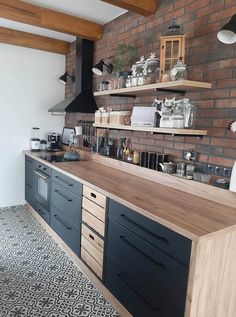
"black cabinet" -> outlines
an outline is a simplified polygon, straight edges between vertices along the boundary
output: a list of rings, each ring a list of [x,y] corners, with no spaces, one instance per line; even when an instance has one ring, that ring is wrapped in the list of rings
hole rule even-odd
[[[107,240],[106,249],[106,254],[105,285],[124,305],[135,317],[141,317],[146,316],[155,317],[184,317],[184,312],[188,278],[188,270],[191,248],[191,241],[185,238],[165,227],[149,219],[114,201],[110,200],[109,203]]]
[[[25,199],[34,209],[35,207],[35,177],[34,170],[36,165],[36,161],[28,156],[25,156]]]
[[[82,192],[82,184],[59,172],[52,170],[52,182],[51,205],[51,226],[69,247],[80,257],[80,244],[81,226]]]

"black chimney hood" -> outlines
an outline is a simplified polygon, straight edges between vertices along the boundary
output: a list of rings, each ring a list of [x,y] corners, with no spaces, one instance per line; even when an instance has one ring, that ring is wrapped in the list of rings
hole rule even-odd
[[[93,66],[93,60],[94,42],[85,39],[77,38],[76,41],[76,58],[75,81],[75,92],[76,96],[68,98],[57,104],[49,109],[48,111],[53,113],[72,112],[89,113],[93,113],[97,110],[97,106],[93,94],[92,84],[93,78],[92,68]]]

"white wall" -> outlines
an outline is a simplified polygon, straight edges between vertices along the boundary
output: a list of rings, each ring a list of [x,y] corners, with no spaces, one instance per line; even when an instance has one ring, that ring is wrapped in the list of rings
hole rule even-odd
[[[51,116],[48,112],[49,107],[64,99],[65,87],[57,80],[60,75],[64,73],[65,67],[65,57],[61,55],[25,48],[10,45],[0,44],[0,152],[0,207],[25,203],[24,196],[24,156],[22,152],[25,149],[30,149],[31,127],[40,127],[40,139],[44,138],[48,132],[61,132],[64,124],[64,117],[57,117]]]

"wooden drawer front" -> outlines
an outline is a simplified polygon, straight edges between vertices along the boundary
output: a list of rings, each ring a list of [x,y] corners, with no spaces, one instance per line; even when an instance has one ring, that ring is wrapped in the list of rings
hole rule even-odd
[[[40,216],[50,225],[50,212],[36,200],[35,207],[35,209]]]
[[[82,247],[98,262],[102,267],[103,265],[103,253],[100,252],[94,245],[90,243],[90,241],[86,239],[86,238],[82,236],[81,239],[81,247]]]
[[[94,272],[102,279],[103,273],[103,267],[88,253],[82,246],[81,248],[81,257]]]
[[[82,209],[82,221],[85,223],[90,227],[100,234],[100,235],[104,237],[105,224],[90,213],[88,212],[84,209]]]
[[[59,210],[52,206],[51,211],[51,226],[52,228],[62,239],[79,257],[80,254],[80,229],[72,224],[64,214],[59,211]]]
[[[83,185],[83,196],[84,196],[90,200],[94,202],[100,206],[104,208],[105,208],[106,204],[106,196],[90,188],[85,185]]]
[[[133,316],[138,317],[183,317],[184,313],[176,310],[168,304],[168,300],[163,301],[159,299],[157,293],[155,299],[151,299],[148,293],[148,290],[144,289],[144,286],[140,280],[141,279],[133,279],[131,275],[120,266],[114,260],[108,256],[107,259],[106,268],[105,285],[111,292],[130,312]]]
[[[87,227],[83,224],[82,225],[82,237],[83,237],[87,240],[102,254],[104,253],[104,242],[100,237]]]
[[[64,187],[71,191],[77,195],[82,196],[82,185],[80,182],[76,181],[69,177],[57,171],[53,170],[52,171],[52,179],[59,184]]]
[[[121,204],[110,199],[109,202],[109,211],[108,216],[124,226],[138,235],[150,243],[159,248],[184,264],[188,266],[189,265],[191,250],[191,240],[188,239],[180,235],[158,223],[153,221]]]
[[[105,209],[96,204],[85,197],[83,197],[82,206],[83,208],[100,220],[100,221],[105,222]]]
[[[52,204],[67,216],[75,225],[79,226],[81,221],[81,197],[76,195],[72,192],[66,189],[62,186],[55,182],[53,182],[52,185],[52,201],[51,199]]]
[[[184,314],[185,301],[188,277],[188,269],[177,261],[173,259],[158,248],[156,248],[138,236],[111,220],[109,220],[108,227],[107,253],[131,275],[134,280],[139,280],[143,287],[145,289],[149,290],[149,299],[154,302],[157,298],[163,301],[167,300],[172,307]]]

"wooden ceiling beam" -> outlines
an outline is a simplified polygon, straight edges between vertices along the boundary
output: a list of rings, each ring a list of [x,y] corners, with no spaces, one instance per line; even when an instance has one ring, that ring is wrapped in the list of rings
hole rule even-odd
[[[143,16],[148,16],[155,13],[157,9],[157,0],[102,0],[102,1],[124,9],[132,11],[139,14]]]
[[[52,30],[76,36],[84,38],[95,41],[101,38],[102,34],[102,25],[80,18],[76,17],[38,6],[26,3],[22,1],[18,0],[0,0],[0,17],[18,22],[24,23],[35,26]]]
[[[70,49],[70,43],[63,41],[46,37],[29,33],[14,30],[7,28],[0,27],[0,43],[2,43],[20,46],[36,49],[42,50],[46,51],[65,55],[69,53]]]

